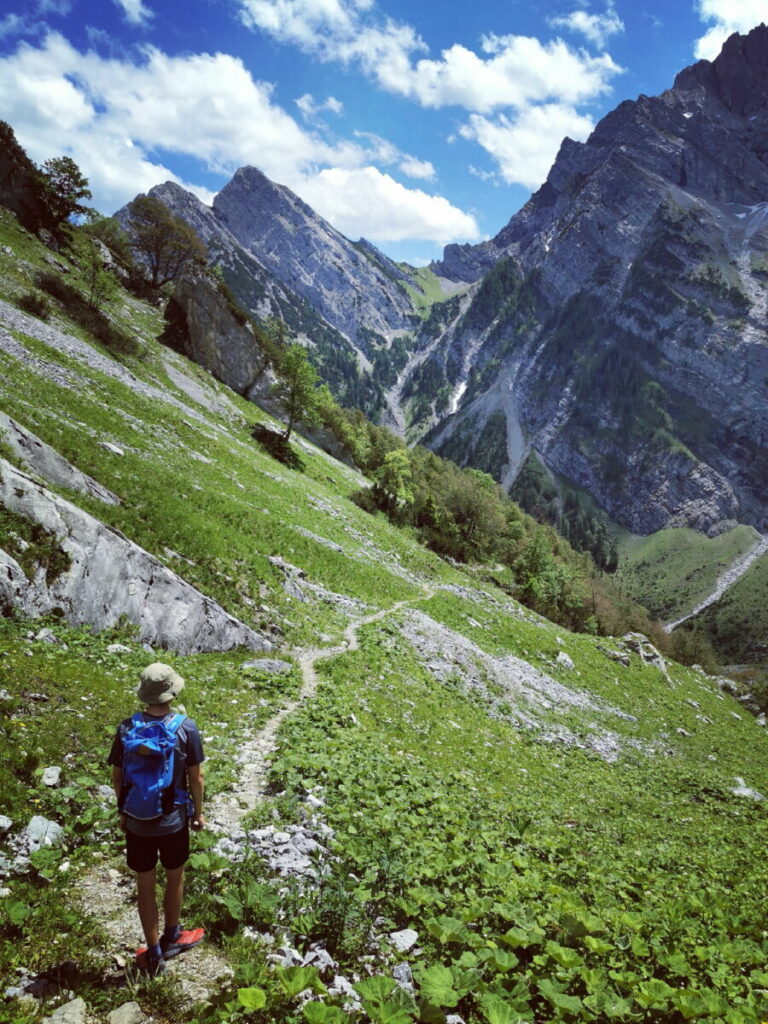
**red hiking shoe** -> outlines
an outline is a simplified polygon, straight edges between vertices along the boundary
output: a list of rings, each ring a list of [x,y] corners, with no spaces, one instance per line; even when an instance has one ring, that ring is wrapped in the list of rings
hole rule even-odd
[[[161,974],[165,972],[165,960],[163,956],[159,957],[151,957],[146,947],[136,950],[136,965],[138,969],[147,972],[151,978]]]
[[[192,948],[201,942],[205,936],[205,932],[204,928],[195,928],[186,930],[182,929],[175,940],[168,940],[163,936],[160,943],[164,958],[169,959]]]

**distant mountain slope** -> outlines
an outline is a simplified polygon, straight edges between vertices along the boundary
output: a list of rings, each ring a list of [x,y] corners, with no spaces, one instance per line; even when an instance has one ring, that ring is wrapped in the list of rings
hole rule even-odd
[[[435,273],[473,284],[473,302],[429,357],[435,366],[429,377],[449,386],[457,416],[420,403],[421,431],[433,427],[428,443],[462,462],[493,464],[501,480],[510,485],[531,450],[549,467],[590,490],[616,520],[640,534],[679,524],[714,532],[735,520],[765,526],[768,471],[768,346],[766,336],[768,262],[768,30],[763,25],[745,37],[732,36],[715,62],[702,61],[678,75],[674,88],[657,97],[627,101],[602,120],[585,145],[566,139],[546,182],[494,240],[478,246],[448,247]]]
[[[292,335],[307,340],[313,361],[336,395],[347,405],[359,407],[378,415],[386,406],[382,380],[391,361],[390,350],[396,335],[407,339],[422,320],[418,310],[429,305],[423,286],[424,274],[396,264],[365,239],[351,243],[286,187],[273,182],[254,167],[242,167],[209,206],[171,181],[152,189],[149,193],[194,228],[208,248],[211,261],[221,267],[225,280],[238,301],[259,319],[280,318]],[[126,206],[115,215],[126,226],[129,214]]]

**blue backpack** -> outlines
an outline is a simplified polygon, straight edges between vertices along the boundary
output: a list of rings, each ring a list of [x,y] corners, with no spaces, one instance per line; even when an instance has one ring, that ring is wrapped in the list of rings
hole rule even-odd
[[[159,720],[145,721],[141,713],[137,713],[132,716],[131,726],[123,737],[123,813],[137,820],[155,820],[171,812],[175,804],[186,802],[186,791],[175,792],[173,784],[174,772],[174,756],[178,731],[185,718],[184,714],[177,714],[169,721]]]

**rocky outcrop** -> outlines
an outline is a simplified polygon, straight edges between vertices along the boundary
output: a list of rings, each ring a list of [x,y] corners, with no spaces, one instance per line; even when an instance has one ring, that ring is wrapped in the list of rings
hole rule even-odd
[[[168,345],[209,370],[217,379],[247,398],[263,402],[268,398],[275,377],[268,369],[266,355],[260,347],[251,325],[238,315],[211,276],[195,272],[184,277],[177,282],[165,313],[168,326],[161,339]]]
[[[268,651],[272,645],[266,638],[225,612],[223,608],[163,565],[148,552],[66,500],[55,495],[4,460],[0,458],[0,506],[35,524],[61,553],[60,563],[69,566],[55,575],[40,565],[29,580],[18,562],[6,552],[0,550],[0,608],[15,608],[34,618],[59,609],[72,624],[89,625],[99,630],[111,627],[124,618],[138,627],[141,641],[185,653],[227,650],[241,646],[256,651]]]
[[[493,267],[475,287],[470,308],[430,355],[435,371],[422,377],[452,384],[461,401],[430,435],[429,445],[462,462],[475,461],[482,426],[503,415],[507,428],[495,431],[501,452],[482,453],[508,485],[522,465],[521,455],[534,449],[546,465],[591,491],[617,522],[640,534],[681,524],[713,533],[734,519],[764,528],[768,519],[768,335],[768,159],[768,28],[762,25],[746,36],[732,36],[715,62],[702,61],[678,75],[674,87],[660,96],[624,102],[600,122],[584,145],[565,139],[545,184],[495,238],[478,246],[449,247],[437,271],[445,276],[474,282],[491,261]]]
[[[28,469],[50,483],[86,494],[108,504],[120,504],[120,499],[108,489],[86,474],[80,471],[56,451],[23,426],[0,411],[0,439]]]

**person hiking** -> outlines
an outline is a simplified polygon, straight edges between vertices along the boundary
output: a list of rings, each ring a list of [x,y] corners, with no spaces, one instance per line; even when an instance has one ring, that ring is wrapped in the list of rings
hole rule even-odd
[[[112,782],[118,802],[119,827],[125,833],[127,865],[136,873],[139,916],[147,944],[146,950],[137,950],[137,964],[153,976],[165,971],[165,960],[197,945],[204,936],[204,929],[185,930],[180,923],[185,865],[189,854],[189,827],[197,831],[204,828],[205,820],[202,809],[204,786],[202,766],[204,755],[200,734],[194,721],[182,714],[174,714],[170,705],[184,687],[184,680],[168,665],[154,662],[142,671],[137,696],[145,709],[119,723],[107,761],[112,768]],[[158,856],[165,870],[164,931],[160,935],[156,885],[156,868]]]

